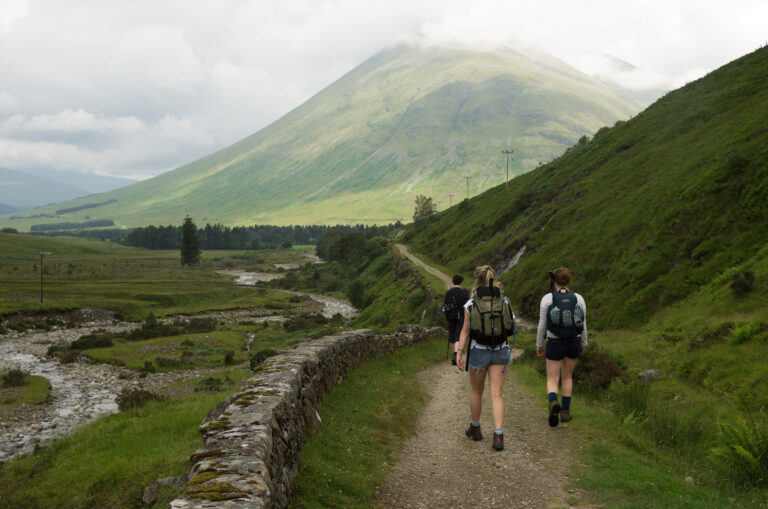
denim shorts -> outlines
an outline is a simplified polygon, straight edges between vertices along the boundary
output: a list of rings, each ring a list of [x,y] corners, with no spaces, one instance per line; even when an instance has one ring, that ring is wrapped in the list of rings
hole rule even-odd
[[[498,350],[472,348],[469,353],[469,367],[479,370],[485,369],[490,365],[505,365],[509,359],[509,348],[506,344],[504,347]]]

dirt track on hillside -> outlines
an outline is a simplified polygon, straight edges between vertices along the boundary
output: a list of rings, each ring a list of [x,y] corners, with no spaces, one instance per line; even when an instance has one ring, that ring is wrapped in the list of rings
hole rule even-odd
[[[416,423],[413,437],[406,441],[385,486],[380,487],[377,508],[426,509],[456,507],[511,508],[542,508],[571,507],[569,500],[576,504],[580,495],[568,484],[573,480],[568,475],[578,454],[582,441],[566,423],[552,429],[547,422],[546,397],[543,383],[539,394],[531,394],[517,379],[512,364],[508,370],[504,390],[504,451],[496,451],[491,448],[493,424],[487,386],[484,393],[481,426],[484,438],[479,443],[469,439],[463,434],[470,421],[469,403],[470,387],[467,375],[445,360],[421,372],[418,379],[428,391],[428,399]],[[408,253],[407,247],[397,244],[400,252],[450,285],[450,279]],[[575,405],[574,419],[578,419],[578,409]],[[521,350],[514,350],[514,358],[520,354]]]

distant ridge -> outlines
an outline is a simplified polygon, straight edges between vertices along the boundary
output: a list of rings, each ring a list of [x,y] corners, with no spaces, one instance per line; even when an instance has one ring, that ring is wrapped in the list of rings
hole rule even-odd
[[[502,147],[515,150],[510,163],[510,176],[521,174],[558,155],[584,135],[636,113],[642,106],[550,56],[529,57],[510,49],[489,52],[437,49],[422,50],[402,45],[377,54],[268,127],[220,151],[146,181],[98,195],[94,201],[118,200],[97,210],[100,218],[110,218],[125,226],[178,223],[189,213],[196,221],[229,224],[383,223],[410,219],[416,194],[427,194],[444,209],[469,194],[473,195],[506,179]],[[87,203],[83,199],[56,207],[69,208]]]

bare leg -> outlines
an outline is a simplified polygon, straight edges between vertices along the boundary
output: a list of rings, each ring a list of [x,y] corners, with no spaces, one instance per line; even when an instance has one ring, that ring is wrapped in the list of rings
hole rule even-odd
[[[495,429],[503,429],[504,406],[502,392],[505,379],[505,375],[502,371],[505,366],[501,365],[490,365],[488,369],[489,375],[489,388]]]
[[[547,383],[547,393],[558,393],[558,386],[562,365],[563,367],[563,361],[557,361],[546,359]]]
[[[578,359],[573,359],[566,357],[563,359],[562,372],[562,395],[568,397],[572,396],[573,384],[572,375]]]
[[[482,397],[486,375],[488,371],[487,369],[479,370],[469,367],[469,374],[471,385],[470,405],[472,421],[479,422],[482,408]]]

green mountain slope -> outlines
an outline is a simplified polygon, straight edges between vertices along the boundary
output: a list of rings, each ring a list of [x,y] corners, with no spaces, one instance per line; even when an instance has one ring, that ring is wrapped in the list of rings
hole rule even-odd
[[[411,231],[413,247],[446,265],[469,273],[478,263],[489,263],[503,270],[520,253],[519,263],[501,275],[508,292],[528,316],[537,316],[538,301],[547,287],[546,271],[565,264],[573,270],[577,287],[587,298],[599,328],[643,325],[658,312],[662,317],[685,308],[698,320],[714,314],[723,318],[765,301],[757,291],[748,299],[737,299],[728,291],[729,269],[748,269],[756,274],[756,286],[763,289],[768,278],[768,99],[768,49],[764,48],[733,62],[699,80],[668,94],[630,121],[598,131],[590,142],[576,146],[552,163],[513,180],[507,192],[502,185],[442,213],[434,221]],[[768,319],[765,311],[757,318]]]
[[[416,194],[426,194],[443,203],[456,202],[467,192],[464,176],[470,175],[469,194],[473,194],[505,180],[505,162],[501,147],[515,149],[509,172],[519,175],[556,156],[581,136],[639,111],[639,105],[556,60],[543,58],[533,60],[511,50],[483,53],[453,50],[425,50],[400,47],[379,53],[270,126],[229,147],[158,177],[88,199],[98,203],[113,199],[118,201],[86,212],[93,218],[110,218],[125,226],[178,223],[189,213],[199,223],[251,224],[256,223],[379,223],[410,219]],[[69,213],[59,221],[81,221],[84,213]],[[58,205],[56,210],[88,203],[87,199]],[[17,221],[13,226],[24,230],[26,223]]]

